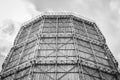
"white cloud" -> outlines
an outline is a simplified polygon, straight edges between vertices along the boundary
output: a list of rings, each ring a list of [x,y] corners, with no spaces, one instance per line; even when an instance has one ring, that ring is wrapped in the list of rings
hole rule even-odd
[[[110,4],[110,8],[113,10],[118,10],[120,8],[120,4],[118,0],[113,0],[115,1],[111,1]]]
[[[20,22],[22,21],[23,22],[31,16],[27,11],[26,7],[23,1],[21,0],[11,0],[13,1],[7,0],[0,0],[0,9],[1,13],[0,14],[1,19],[0,20],[9,19],[10,19]]]
[[[35,9],[34,5],[33,5],[30,3],[26,2],[23,0],[0,0],[0,13],[1,11],[0,16],[0,50],[1,54],[6,55],[7,55],[9,51],[12,46],[14,40],[17,33],[20,28],[20,24],[26,21],[31,19],[31,18],[37,14],[38,14],[36,10]]]

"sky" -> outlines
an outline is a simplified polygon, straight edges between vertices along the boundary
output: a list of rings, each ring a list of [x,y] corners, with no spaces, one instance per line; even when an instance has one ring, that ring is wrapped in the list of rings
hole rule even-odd
[[[106,39],[107,43],[109,47],[116,59],[120,62],[120,24],[120,0],[0,0],[0,54],[4,55],[5,57],[9,52],[9,51],[13,44],[13,42],[20,28],[20,25],[25,22],[38,15],[42,12],[45,11],[69,11],[74,12],[80,15],[90,19],[94,20],[104,35]]]

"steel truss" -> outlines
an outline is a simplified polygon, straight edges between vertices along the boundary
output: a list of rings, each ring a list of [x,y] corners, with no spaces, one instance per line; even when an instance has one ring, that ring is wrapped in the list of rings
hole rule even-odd
[[[4,63],[3,69],[1,73],[1,80],[67,80],[98,80],[119,80],[118,74],[119,75],[118,69],[117,62],[112,54],[106,44],[105,39],[98,27],[97,27],[95,23],[79,18],[73,15],[44,15],[30,22],[22,27],[19,32],[15,40],[14,45],[12,49]],[[17,55],[15,54],[19,54],[19,58],[13,57]],[[13,63],[13,65],[9,64],[16,61],[17,61],[17,64]],[[20,46],[22,48],[19,50]],[[17,50],[17,52],[14,51]]]

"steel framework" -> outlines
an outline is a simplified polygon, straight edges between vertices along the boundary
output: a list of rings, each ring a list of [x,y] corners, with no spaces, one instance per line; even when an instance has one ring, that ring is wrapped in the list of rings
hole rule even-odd
[[[95,23],[95,22],[92,21],[76,15],[72,13],[64,13],[66,12],[59,13],[61,12],[57,13],[53,12],[55,13],[44,13],[28,22],[23,25],[22,26],[14,42],[14,46],[11,49],[5,61],[4,61],[1,73],[1,80],[120,80],[119,78],[118,63],[115,59],[111,52],[106,44],[105,38]]]

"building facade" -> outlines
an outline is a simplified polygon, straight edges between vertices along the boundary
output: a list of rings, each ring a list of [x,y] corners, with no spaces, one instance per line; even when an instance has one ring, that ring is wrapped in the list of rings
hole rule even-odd
[[[1,80],[119,80],[118,62],[115,59],[108,47],[106,43],[105,39],[103,35],[97,26],[95,22],[89,20],[76,15],[72,13],[44,13],[28,22],[23,25],[18,33],[14,42],[14,46],[11,49],[3,64],[1,74]]]

